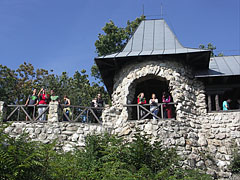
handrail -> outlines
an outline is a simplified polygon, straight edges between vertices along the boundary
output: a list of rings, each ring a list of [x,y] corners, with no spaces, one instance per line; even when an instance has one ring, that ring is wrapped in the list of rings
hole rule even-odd
[[[154,106],[158,106],[151,111],[146,108],[146,107],[151,106],[153,106],[152,104],[126,104],[122,106],[125,107],[137,107],[137,120],[142,120],[149,116],[150,115],[151,115],[157,119],[160,120],[160,119],[164,119],[163,115],[164,105],[174,105],[178,103],[171,102],[169,103],[156,103]],[[153,113],[155,110],[159,108],[160,106],[160,110],[161,114],[160,112],[161,117],[158,116]],[[140,111],[143,111],[147,113],[145,114],[141,117],[140,116],[140,115]]]
[[[49,108],[48,104],[42,104],[40,105],[36,105],[38,106],[32,105],[7,105],[7,107],[15,107],[13,111],[7,116],[6,120],[9,121],[10,118],[14,115],[17,110],[18,110],[17,122],[18,120],[19,122],[20,113],[21,109],[26,116],[27,116],[30,121],[37,121]],[[36,107],[47,107],[43,112],[36,117],[35,116]],[[33,110],[33,116],[32,118],[24,108],[25,107],[31,107],[35,108]]]
[[[89,116],[92,115],[93,119],[91,120],[96,120],[97,122],[101,124],[103,122],[101,122],[99,114],[96,114],[96,111],[101,111],[105,108],[103,107],[96,107],[82,106],[70,105],[60,104],[59,107],[62,111],[64,117],[70,122],[76,122],[82,117],[80,116],[84,116],[86,118],[86,122],[88,123],[90,122],[89,120]],[[64,108],[68,108],[68,106],[71,110],[72,108],[72,117],[70,118],[66,113],[64,110]],[[77,107],[79,112],[80,110],[80,113],[76,116],[74,118],[74,113],[75,113],[74,109],[76,109]]]

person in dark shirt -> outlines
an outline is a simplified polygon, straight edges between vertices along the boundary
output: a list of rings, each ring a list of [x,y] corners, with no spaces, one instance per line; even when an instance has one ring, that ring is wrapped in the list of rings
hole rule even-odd
[[[99,109],[93,109],[94,112],[100,121],[100,119],[102,114],[102,110],[104,109],[102,109],[105,105],[104,100],[102,98],[100,93],[99,93],[96,98],[93,99],[91,103],[91,106]],[[94,122],[96,122],[95,120]]]
[[[137,97],[137,104],[143,105],[146,104],[146,97],[145,99],[144,94],[142,91]],[[140,109],[140,118],[144,116],[146,113],[146,111],[142,109]]]
[[[68,117],[70,117],[71,111],[70,107],[69,107],[71,104],[70,100],[65,94],[64,99],[64,105],[65,105],[63,110]],[[63,114],[63,121],[68,121],[67,117]]]
[[[34,105],[35,107],[38,103],[38,98],[36,94],[36,89],[34,89],[33,92],[33,94],[28,96],[27,100],[25,104],[25,106],[28,106],[27,109],[28,114],[34,118],[35,113],[35,109]],[[26,121],[28,120],[28,116],[26,116]]]

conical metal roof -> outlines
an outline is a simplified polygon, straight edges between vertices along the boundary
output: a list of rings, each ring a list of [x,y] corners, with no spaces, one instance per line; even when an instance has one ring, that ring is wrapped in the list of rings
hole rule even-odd
[[[142,21],[137,29],[125,47],[121,52],[99,57],[100,58],[111,58],[126,57],[133,56],[154,55],[177,54],[184,53],[199,52],[208,51],[210,50],[187,48],[183,47],[164,19],[158,19],[156,20],[146,20]]]
[[[183,47],[175,35],[169,27],[164,19],[157,19],[153,20],[143,20],[138,27],[133,35],[127,43],[124,49],[120,52],[108,55],[94,58],[98,67],[105,85],[110,95],[113,90],[113,79],[116,73],[120,71],[122,67],[126,64],[133,63],[137,63],[141,61],[147,61],[153,58],[153,56],[155,60],[161,60],[163,59],[172,61],[172,60],[180,62],[192,67],[194,69],[208,69],[211,51],[209,50],[189,48]]]

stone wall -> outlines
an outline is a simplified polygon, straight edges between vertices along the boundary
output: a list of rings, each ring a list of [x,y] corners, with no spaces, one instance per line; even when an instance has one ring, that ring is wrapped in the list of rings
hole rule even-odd
[[[18,122],[10,122],[10,126],[5,129],[5,132],[9,134],[13,137],[17,137],[24,132],[29,134],[29,137],[34,141],[40,141],[44,143],[48,143],[54,140],[58,140],[58,148],[65,151],[69,151],[76,147],[83,147],[85,142],[85,137],[89,134],[99,134],[110,131],[109,130],[108,126],[103,126],[100,124],[88,124],[82,123],[62,122],[58,122],[58,102],[50,102],[49,107],[48,118],[47,122],[39,122],[41,121],[33,122],[26,121]],[[0,114],[3,111],[0,109]],[[0,104],[2,103],[0,100]]]
[[[208,115],[198,117],[201,123],[201,129],[199,129],[198,135],[200,148],[199,149],[206,152],[215,162],[210,164],[206,161],[205,165],[209,167],[209,172],[215,171],[218,175],[227,179],[229,178],[231,174],[228,169],[228,167],[232,158],[232,154],[235,148],[240,146],[240,111],[236,112],[210,113],[206,114]]]
[[[103,133],[107,131],[107,129],[102,126],[98,124],[94,124],[72,123],[66,122],[48,123],[44,123],[38,122],[34,123],[28,122],[15,122],[5,129],[5,132],[9,133],[12,137],[16,137],[20,135],[21,133],[25,132],[29,134],[30,138],[34,141],[40,141],[44,143],[48,143],[56,139],[58,140],[58,148],[60,148],[64,150],[65,151],[69,151],[73,149],[75,147],[83,147],[85,142],[85,137],[89,134],[99,134]]]
[[[50,104],[48,122],[46,123],[36,122],[32,123],[28,122],[13,122],[6,130],[10,135],[16,137],[24,131],[28,132],[32,139],[46,143],[54,139],[58,139],[60,143],[59,147],[66,151],[70,150],[75,146],[80,147],[84,146],[84,139],[88,134],[95,133],[102,133],[106,131],[123,137],[130,140],[138,129],[142,133],[152,137],[152,141],[161,141],[164,146],[171,147],[177,147],[178,154],[184,158],[183,166],[192,168],[197,167],[220,179],[229,179],[231,176],[228,167],[232,157],[232,146],[235,142],[239,147],[240,143],[240,112],[210,113],[206,113],[206,108],[204,87],[202,83],[194,78],[192,74],[191,69],[176,62],[166,61],[153,61],[128,64],[122,68],[121,72],[114,77],[114,85],[112,97],[112,106],[105,109],[102,114],[103,124],[94,124],[58,122],[57,109],[57,104],[53,103]],[[122,105],[131,103],[134,97],[135,88],[137,81],[150,75],[166,79],[169,83],[169,89],[175,103],[177,103],[176,108],[176,119],[170,119],[154,120],[150,119],[135,121],[128,121],[128,109]],[[1,112],[1,102],[0,104],[0,114]]]
[[[109,121],[115,122],[115,127],[119,129],[115,132],[119,132],[123,127],[125,123],[128,119],[128,114],[127,107],[123,107],[124,103],[125,104],[131,103],[134,98],[135,90],[135,85],[136,81],[149,75],[166,79],[169,83],[169,89],[175,103],[177,103],[176,110],[177,117],[176,117],[178,121],[186,121],[186,118],[191,117],[195,117],[204,113],[206,113],[206,107],[204,89],[203,83],[194,79],[190,68],[186,67],[179,63],[170,61],[156,61],[152,60],[152,61],[137,63],[133,63],[129,64],[122,68],[121,72],[114,77],[114,85],[112,97],[112,109],[106,110],[103,117],[106,121],[111,120]],[[113,114],[110,112],[119,112]],[[156,96],[161,97],[161,94]]]

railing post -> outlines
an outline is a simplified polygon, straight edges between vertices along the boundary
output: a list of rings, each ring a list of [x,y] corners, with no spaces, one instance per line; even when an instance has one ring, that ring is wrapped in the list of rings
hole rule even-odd
[[[139,108],[139,103],[137,106],[137,120],[141,119],[140,118],[140,114],[138,113],[140,113]]]
[[[3,118],[4,114],[3,110],[4,108],[3,109],[4,105],[4,102],[2,101],[0,101],[0,121],[3,121],[4,117]]]
[[[212,107],[211,99],[211,95],[208,95],[208,112],[211,112],[212,110],[211,105]]]
[[[216,110],[217,111],[221,110],[220,109],[219,102],[219,95],[217,93],[215,96]]]
[[[163,104],[161,104],[161,119],[165,118],[164,117]]]
[[[49,109],[48,122],[51,123],[58,122],[58,106],[59,106],[58,102],[50,102],[49,105]]]

